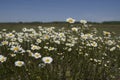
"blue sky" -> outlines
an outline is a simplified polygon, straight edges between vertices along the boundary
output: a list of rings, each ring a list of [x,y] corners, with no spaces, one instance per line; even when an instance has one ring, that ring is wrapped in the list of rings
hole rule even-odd
[[[26,22],[39,21],[45,22],[58,21],[64,21],[69,17],[75,18],[76,20],[85,19],[85,20],[98,22],[105,21],[120,21],[120,0],[0,0],[0,22],[17,22],[22,21]]]

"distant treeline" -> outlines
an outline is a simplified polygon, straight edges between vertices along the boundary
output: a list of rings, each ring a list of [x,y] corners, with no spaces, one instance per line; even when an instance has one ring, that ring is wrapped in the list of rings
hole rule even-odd
[[[22,22],[0,22],[1,23],[6,23],[10,24],[14,23],[12,24],[16,23],[19,24],[17,23],[22,24],[51,24],[49,23],[54,24],[62,24],[60,23],[64,24],[68,23],[64,21],[59,21],[47,22],[41,22],[37,21],[31,22],[24,22],[20,21]],[[92,22],[88,21],[89,24],[102,24],[100,23],[105,24],[120,24],[120,21],[110,21],[98,22]],[[79,24],[81,22],[77,21],[76,20],[75,24]]]
[[[120,24],[120,21],[103,21],[105,22],[101,22],[104,24]]]
[[[60,23],[65,24],[70,24],[67,22],[63,21],[59,21],[47,22],[37,22],[39,21],[33,22],[24,22],[20,21],[22,22],[0,22],[0,23],[5,24],[3,23],[8,24],[62,24]],[[94,24],[100,24],[97,22],[89,22],[87,23]],[[73,24],[81,24],[79,23],[81,22],[77,21]]]

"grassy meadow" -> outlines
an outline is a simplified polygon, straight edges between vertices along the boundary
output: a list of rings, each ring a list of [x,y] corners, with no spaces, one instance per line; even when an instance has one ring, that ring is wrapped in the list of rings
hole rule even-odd
[[[0,29],[6,29],[10,31],[14,30],[19,31],[21,31],[21,29],[26,27],[27,28],[34,28],[37,29],[35,28],[39,26],[48,27],[57,27],[58,28],[65,27],[70,28],[68,27],[69,25],[70,24],[63,22],[57,22],[45,23],[35,22],[29,23],[25,23],[19,22],[21,23],[0,23]],[[118,24],[114,23],[110,24],[112,23],[90,23],[88,24],[92,26],[89,27],[97,28],[100,32],[105,31],[115,32],[118,36],[120,33],[120,23],[116,23]],[[82,25],[78,23],[74,23],[75,26],[80,26]]]
[[[119,80],[120,78],[120,28],[120,24],[97,23],[87,23],[83,21],[85,23],[76,23],[70,24],[65,22],[43,23],[33,22],[35,23],[0,23],[0,80]]]

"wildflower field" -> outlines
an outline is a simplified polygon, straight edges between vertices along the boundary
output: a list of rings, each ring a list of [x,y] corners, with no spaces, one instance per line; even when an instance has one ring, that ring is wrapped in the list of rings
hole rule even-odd
[[[68,23],[65,28],[64,26],[61,27],[56,27],[51,24],[50,27],[44,27],[39,25],[36,27],[31,27],[27,26],[27,28],[23,28],[21,29],[19,28],[15,30],[12,26],[7,29],[0,29],[0,80],[119,80],[120,78],[120,42],[119,29],[115,29],[117,30],[117,34],[114,33],[112,28],[111,31],[99,30],[102,28],[98,28],[98,30],[94,27],[89,26],[89,25],[86,20],[80,20],[80,24],[79,22],[78,25],[74,24],[75,20],[71,18],[69,18],[66,20]]]

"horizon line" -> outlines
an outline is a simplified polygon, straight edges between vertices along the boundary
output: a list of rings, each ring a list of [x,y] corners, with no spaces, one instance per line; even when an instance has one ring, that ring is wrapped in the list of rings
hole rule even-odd
[[[0,23],[17,23],[21,22],[26,23],[37,22],[42,23],[46,23],[59,22],[67,22],[65,21],[0,21]],[[89,22],[93,22],[94,24],[94,22],[98,23],[107,22],[120,22],[120,20],[107,20],[103,21],[86,21]],[[74,21],[77,22],[81,22],[79,21]]]

